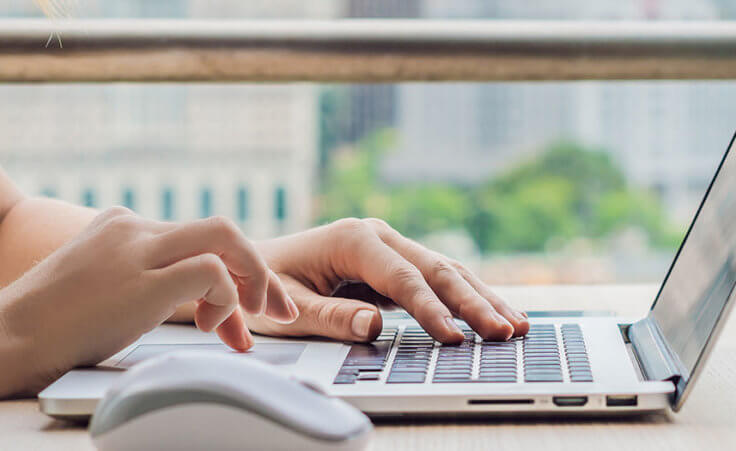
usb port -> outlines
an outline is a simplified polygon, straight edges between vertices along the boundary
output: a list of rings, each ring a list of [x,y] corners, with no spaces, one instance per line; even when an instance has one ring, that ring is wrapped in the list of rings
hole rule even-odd
[[[586,405],[588,401],[588,396],[556,396],[552,398],[554,404],[560,407],[578,407]]]
[[[638,405],[638,399],[637,395],[607,395],[606,398],[606,405],[610,407],[629,407]]]

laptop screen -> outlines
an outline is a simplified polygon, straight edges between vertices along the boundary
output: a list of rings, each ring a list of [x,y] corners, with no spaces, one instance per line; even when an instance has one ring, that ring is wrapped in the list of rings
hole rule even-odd
[[[651,313],[671,348],[681,362],[685,383],[690,379],[730,298],[736,279],[736,157],[730,148],[734,145],[733,140],[701,205],[656,300]]]

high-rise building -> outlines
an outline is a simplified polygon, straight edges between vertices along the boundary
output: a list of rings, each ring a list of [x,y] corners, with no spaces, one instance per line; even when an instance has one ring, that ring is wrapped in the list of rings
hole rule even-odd
[[[99,208],[117,204],[125,205],[148,217],[167,220],[185,220],[222,213],[239,222],[250,236],[265,237],[306,228],[312,224],[311,206],[317,155],[317,122],[316,87],[304,84],[122,84],[76,85],[0,85],[0,163],[28,193],[46,195]],[[111,17],[283,17],[286,3],[295,17],[323,17],[334,12],[333,2],[256,2],[225,1],[214,3],[195,0],[100,2],[79,15]],[[32,15],[25,5],[15,15]]]
[[[375,131],[383,128],[396,126],[396,99],[397,85],[386,83],[381,84],[359,84],[351,85],[345,90],[340,92],[346,97],[343,107],[347,110],[349,115],[348,120],[341,120],[336,139],[341,142],[354,142]],[[416,18],[420,17],[422,2],[418,0],[405,0],[401,1],[387,0],[347,0],[341,4],[340,14],[344,17],[351,18],[380,18],[397,19]]]
[[[441,84],[405,84],[398,88],[396,122],[402,143],[384,163],[384,174],[389,181],[410,180],[448,180],[461,183],[475,183],[543,149],[546,144],[556,140],[571,140],[609,151],[635,185],[656,190],[677,220],[687,220],[702,194],[733,130],[732,118],[736,112],[736,104],[730,101],[736,94],[736,86],[727,82],[654,82],[580,82]],[[576,0],[531,2],[468,0],[453,2],[426,0],[423,5],[423,18],[589,19],[609,20],[628,19],[689,19],[702,20],[718,18],[719,11],[710,0],[662,2],[647,0],[581,2]]]

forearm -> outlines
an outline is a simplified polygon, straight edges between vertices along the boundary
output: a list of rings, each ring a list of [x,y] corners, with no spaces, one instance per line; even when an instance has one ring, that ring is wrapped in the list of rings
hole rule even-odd
[[[48,376],[31,365],[38,360],[33,354],[39,347],[32,334],[16,334],[15,330],[29,325],[18,324],[16,312],[31,309],[33,302],[25,297],[20,298],[11,284],[82,230],[95,215],[96,211],[49,199],[23,197],[16,189],[5,189],[0,224],[0,362],[11,364],[2,366],[6,369],[0,377],[0,399],[10,395],[20,396],[31,395],[48,382]]]
[[[0,283],[0,287],[5,287],[21,276],[29,269],[63,245],[87,226],[97,213],[97,210],[90,209],[51,199],[22,197],[7,210],[0,223]]]

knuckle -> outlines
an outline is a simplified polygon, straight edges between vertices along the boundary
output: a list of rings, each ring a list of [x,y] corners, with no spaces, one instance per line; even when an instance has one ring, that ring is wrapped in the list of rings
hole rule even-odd
[[[329,330],[335,327],[339,318],[339,311],[337,303],[324,303],[316,307],[314,314],[314,319],[318,329]]]
[[[236,224],[230,218],[223,216],[217,215],[219,216],[214,216],[207,219],[211,226],[215,229],[220,233],[225,235],[229,237],[235,237],[240,235],[240,230]]]
[[[345,218],[338,220],[333,223],[334,228],[343,233],[348,234],[354,234],[358,233],[361,234],[365,233],[369,231],[369,225],[360,219],[354,218]]]
[[[421,276],[419,272],[416,268],[406,265],[400,265],[391,269],[390,273],[391,273],[397,282],[404,284],[415,284]]]
[[[213,279],[219,279],[226,276],[227,270],[221,259],[216,254],[203,254],[199,256],[198,266],[200,271],[206,274]]]
[[[393,230],[388,223],[384,220],[379,218],[372,217],[363,219],[363,223],[364,222],[374,229],[380,232],[385,232]]]
[[[395,283],[390,284],[390,290],[389,297],[395,299],[415,297],[416,293],[425,292],[422,282],[424,280],[420,272],[414,267],[406,265],[398,265],[389,269],[388,274],[390,274]]]
[[[336,233],[336,237],[343,250],[348,253],[361,247],[372,236],[376,236],[372,228],[362,220],[354,218],[344,218],[333,223]]]
[[[122,206],[113,206],[104,210],[101,214],[107,217],[113,217],[125,215],[134,215],[133,211],[126,207]]]
[[[120,214],[112,217],[103,225],[102,232],[119,233],[125,233],[130,232],[139,228],[140,224],[139,218],[133,214]]]
[[[457,274],[455,268],[450,264],[446,261],[442,259],[436,259],[431,263],[430,268],[430,277],[434,280],[442,280],[454,278]]]
[[[467,279],[471,277],[472,275],[471,271],[458,261],[451,259],[447,259],[448,263],[464,278]]]

